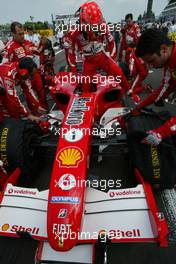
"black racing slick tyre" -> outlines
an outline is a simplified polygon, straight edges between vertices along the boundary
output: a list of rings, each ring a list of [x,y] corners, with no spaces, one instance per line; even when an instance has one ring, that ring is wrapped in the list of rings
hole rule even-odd
[[[10,118],[5,118],[3,122],[0,125],[0,158],[3,162],[6,169],[9,173],[13,172],[17,167],[21,169],[22,174],[24,178],[24,182],[29,179],[32,175],[36,174],[38,168],[40,163],[40,150],[39,145],[40,141],[39,136],[41,135],[41,131],[39,127],[34,123],[30,121]]]

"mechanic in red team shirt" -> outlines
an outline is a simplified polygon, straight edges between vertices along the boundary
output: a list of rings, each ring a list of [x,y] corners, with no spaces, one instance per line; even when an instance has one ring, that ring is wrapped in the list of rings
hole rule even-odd
[[[135,108],[132,112],[134,115],[138,114],[140,109],[155,102],[157,102],[168,97],[176,88],[176,44],[170,40],[164,32],[157,29],[147,29],[142,35],[139,41],[136,51],[136,55],[142,58],[148,64],[155,68],[164,68],[164,77],[161,86],[157,89]],[[143,143],[157,145],[161,142],[163,138],[176,133],[176,115],[169,120],[165,124],[158,128],[150,131],[148,131],[148,135],[143,141]]]
[[[130,90],[128,91],[128,95],[129,95],[133,98],[135,102],[139,103],[141,100],[139,96],[137,94],[144,92],[147,88],[147,86],[142,84],[143,80],[148,76],[148,67],[146,63],[140,58],[135,55],[135,48],[131,48],[129,47],[126,52],[126,62],[128,66],[129,75],[128,78],[130,82]]]
[[[122,35],[120,47],[118,62],[122,60],[123,52],[123,51],[127,51],[128,47],[135,47],[137,44],[141,34],[139,26],[133,20],[133,15],[131,14],[127,14],[125,18],[126,25],[125,26],[121,31]]]
[[[133,15],[131,14],[127,14],[125,18],[126,23],[125,27],[121,30],[122,34],[122,35],[119,54],[119,63],[122,59],[123,53],[125,50],[125,62],[128,68],[130,84],[131,87],[129,92],[128,93],[133,99],[136,102],[140,102],[140,97],[136,94],[143,92],[146,88],[146,87],[142,85],[142,81],[146,78],[148,74],[148,70],[147,66],[141,58],[137,58],[135,54],[136,45],[137,45],[140,35],[140,29],[138,25],[133,21]]]
[[[99,67],[109,75],[115,77],[120,76],[121,80],[121,85],[124,90],[125,91],[129,90],[129,85],[121,69],[118,65],[114,60],[116,56],[116,47],[114,39],[110,32],[109,33],[108,27],[103,18],[100,8],[96,2],[90,1],[82,5],[79,10],[80,22],[79,27],[67,35],[67,46],[66,57],[72,72],[76,72],[76,60],[75,47],[77,46],[78,50],[82,52],[85,58],[83,69],[83,76],[88,77],[91,81],[91,79],[96,72],[96,69]],[[86,80],[83,84],[83,92],[89,92],[90,85]],[[107,55],[102,44],[106,42],[108,46],[108,51],[110,54],[110,56]]]
[[[28,78],[33,78],[34,74],[37,69],[37,67],[32,58],[26,57],[17,62],[7,62],[0,65],[0,113],[1,122],[4,116],[9,116],[14,118],[18,118],[25,117],[33,121],[39,122],[39,116],[37,116],[45,113],[45,109],[41,107],[39,102],[34,93],[31,87],[31,83]],[[23,92],[26,98],[26,101],[30,103],[30,106],[36,115],[31,114],[31,113],[21,101],[17,93],[17,86],[21,86]]]
[[[13,38],[13,39],[9,41],[6,45],[5,50],[4,61],[6,60],[12,62],[17,62],[22,58],[27,56],[33,58],[34,55],[37,54],[39,55],[42,51],[42,49],[40,50],[31,42],[27,40],[24,39],[24,31],[23,26],[19,23],[14,21],[11,25],[11,30]],[[38,71],[36,71],[32,83],[32,87],[36,92],[38,96],[39,100],[41,104],[44,108],[47,108],[46,96],[41,77]]]

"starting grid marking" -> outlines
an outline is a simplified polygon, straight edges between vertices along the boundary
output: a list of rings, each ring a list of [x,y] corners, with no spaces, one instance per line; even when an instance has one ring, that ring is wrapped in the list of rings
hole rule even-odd
[[[63,49],[58,51],[54,54],[56,55],[64,51]]]

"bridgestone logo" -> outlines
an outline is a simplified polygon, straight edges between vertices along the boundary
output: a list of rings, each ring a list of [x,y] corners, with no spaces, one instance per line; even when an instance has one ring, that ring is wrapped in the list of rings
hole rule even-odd
[[[0,142],[0,159],[2,160],[3,164],[7,166],[8,165],[7,154],[7,140],[8,132],[8,128],[3,128],[1,135]]]
[[[157,146],[151,146],[151,153],[152,163],[153,173],[154,179],[160,179],[160,163],[158,154],[158,150]]]

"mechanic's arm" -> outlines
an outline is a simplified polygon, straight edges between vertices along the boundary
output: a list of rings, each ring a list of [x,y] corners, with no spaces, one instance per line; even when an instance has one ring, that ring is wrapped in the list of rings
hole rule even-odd
[[[162,139],[172,135],[176,134],[176,116],[175,116],[158,128],[147,132],[148,134],[148,136],[147,137],[143,139],[142,143],[153,145],[159,145],[162,140]]]
[[[8,43],[7,43],[4,50],[2,55],[3,55],[2,63],[9,62],[10,61],[14,61],[14,52],[8,45]]]
[[[161,99],[163,99],[167,98],[169,94],[173,92],[174,88],[174,84],[171,81],[166,75],[168,73],[165,73],[165,76],[163,80],[162,84],[159,88],[155,90],[142,102],[132,111],[139,110],[142,108],[155,102],[157,102]]]
[[[66,58],[67,56],[67,62],[71,69],[71,72],[76,73],[77,69],[76,68],[76,56],[74,51],[74,53],[70,53],[70,50],[66,51],[67,53]]]
[[[66,55],[67,63],[70,67],[72,72],[75,73],[76,73],[77,69],[76,68],[76,56],[75,47],[76,43],[75,45],[74,35],[72,33],[69,38],[69,41],[67,43],[63,43],[63,45],[68,45],[67,49],[66,47],[65,50]]]
[[[134,41],[135,47],[138,43],[139,39],[141,35],[141,34],[139,26],[136,26],[135,31],[135,37]]]
[[[134,61],[135,62],[131,61],[132,65],[133,65],[134,62],[134,68],[133,66],[130,70],[133,70],[132,75],[132,76],[136,77],[132,80],[130,91],[136,93],[134,92],[138,93],[138,88],[139,90],[141,86],[142,88],[142,82],[148,75],[148,68],[147,66],[143,61],[136,57],[133,57]]]
[[[9,106],[13,106],[14,112],[15,113],[17,114],[19,118],[22,117],[26,117],[32,121],[34,121],[39,122],[39,118],[30,114],[30,112],[26,109],[25,105],[21,102],[19,97],[18,97],[16,89],[15,84],[12,80],[9,89],[9,81],[8,79],[8,83],[5,82],[5,86],[7,101]]]
[[[165,70],[163,79],[162,84],[159,88],[155,90],[142,102],[133,110],[133,114],[134,113],[144,107],[151,104],[158,102],[159,100],[167,98],[169,94],[171,94],[174,90],[175,86],[170,77],[170,72],[167,70]]]
[[[136,71],[137,73],[136,66],[136,60],[135,55],[132,48],[127,48],[126,53],[126,61],[128,65],[129,69],[129,73],[130,77],[132,77],[136,76]]]
[[[35,94],[32,88],[31,81],[28,79],[26,80],[25,81],[21,83],[21,86],[24,92],[25,96],[28,102],[29,101],[32,105],[33,109],[39,113],[43,114],[44,113],[47,111],[42,107],[41,106],[39,101],[35,95]]]
[[[27,42],[30,43],[30,49],[34,55],[39,55],[43,52],[44,48],[44,45],[40,39],[40,43],[37,45],[36,46],[33,42],[29,41]]]
[[[30,89],[32,84],[32,91],[36,91],[37,93],[38,99],[36,100],[39,100],[40,104],[43,108],[48,109],[48,107],[46,95],[42,80],[41,76],[38,70],[34,73],[33,80],[29,81],[30,87]],[[36,98],[37,97],[33,98],[36,99]]]
[[[136,69],[138,73],[143,80],[147,77],[149,72],[149,68],[147,64],[140,58],[136,57],[135,53],[134,55],[135,57],[135,61]]]
[[[116,45],[115,42],[114,38],[110,32],[109,31],[107,26],[106,28],[106,32],[107,46],[107,50],[110,54],[110,57],[113,59],[115,59],[117,55]]]
[[[28,111],[22,102],[21,102],[19,97],[18,97],[16,89],[15,82],[11,80],[12,81],[8,80],[6,83],[6,81],[4,82],[6,94],[7,99],[7,103],[9,106],[13,106],[14,110],[14,112],[19,114],[19,118],[20,116],[20,115],[28,117],[30,113]]]
[[[160,94],[162,90],[162,89],[160,86],[159,88],[155,90],[143,101],[137,106],[136,107],[136,108],[134,109],[139,110],[144,107],[154,103]]]

